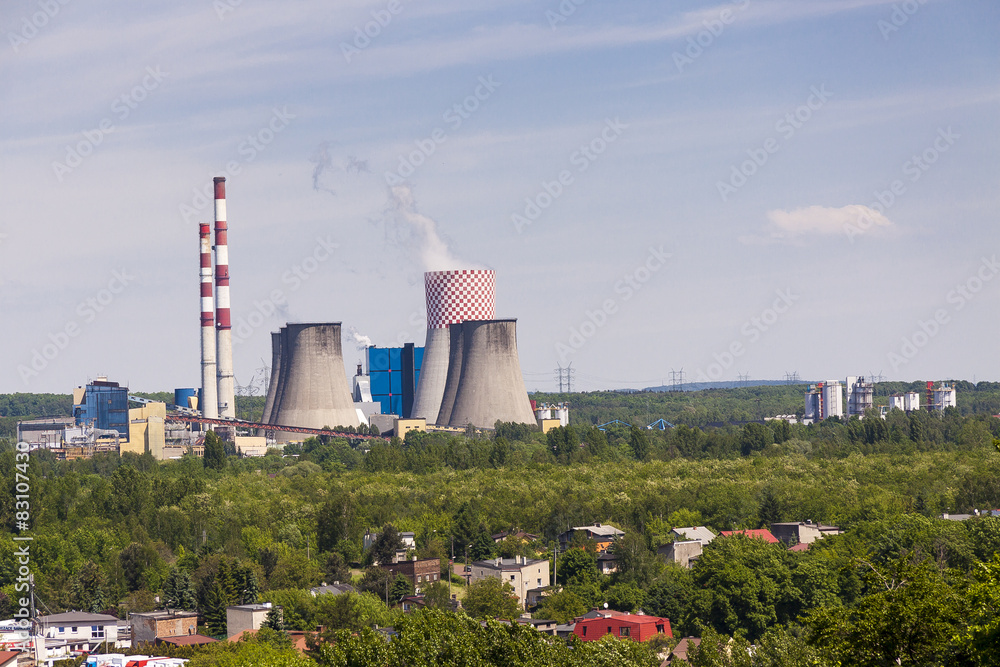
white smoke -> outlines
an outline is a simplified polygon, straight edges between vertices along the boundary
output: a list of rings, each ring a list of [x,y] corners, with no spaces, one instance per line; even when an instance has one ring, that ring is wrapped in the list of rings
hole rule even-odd
[[[374,346],[372,340],[367,336],[359,333],[357,329],[352,326],[349,331],[356,344],[358,351],[364,351],[366,348]]]
[[[418,211],[411,188],[405,184],[390,187],[388,207],[390,215],[398,225],[404,225],[409,228],[412,243],[418,247],[425,271],[453,270],[471,267],[469,262],[461,262],[453,256],[447,245],[439,236],[436,221]]]

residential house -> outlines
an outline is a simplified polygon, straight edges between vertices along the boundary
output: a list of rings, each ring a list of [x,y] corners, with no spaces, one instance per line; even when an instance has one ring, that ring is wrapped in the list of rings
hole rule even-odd
[[[608,575],[617,572],[618,560],[617,556],[609,551],[605,551],[597,556],[597,567],[601,574]]]
[[[727,537],[737,535],[742,535],[754,539],[760,539],[766,542],[775,544],[780,541],[767,529],[752,529],[750,530],[721,531],[719,535],[721,537]]]
[[[0,651],[0,667],[17,667],[17,659],[21,652],[15,651]]]
[[[594,543],[597,553],[603,553],[619,538],[624,536],[624,532],[610,525],[597,523],[593,525],[573,527],[558,536],[559,545],[561,550],[565,550],[578,535]]]
[[[838,535],[843,532],[838,527],[813,523],[810,519],[810,521],[800,522],[772,523],[770,528],[773,535],[779,540],[789,546],[794,546],[798,544],[809,544],[824,537],[832,535]]]
[[[538,535],[526,533],[525,531],[518,529],[512,529],[508,531],[503,531],[497,534],[491,535],[491,539],[496,543],[502,542],[504,539],[511,538],[515,539],[522,543],[528,543],[536,541],[540,538]]]
[[[260,630],[273,608],[270,602],[226,607],[227,625],[227,636],[238,635],[248,630]]]
[[[691,541],[696,540],[702,542],[704,546],[708,544],[717,536],[710,529],[704,526],[694,526],[690,527],[676,527],[671,530],[669,534],[674,537],[676,541]]]
[[[583,641],[595,641],[608,634],[618,638],[626,638],[639,642],[647,641],[658,635],[665,635],[672,638],[672,632],[669,619],[641,614],[626,614],[602,618],[593,618],[578,621],[574,629],[574,634]]]
[[[545,559],[529,559],[522,556],[508,559],[498,558],[486,561],[477,561],[472,563],[471,569],[470,584],[488,577],[498,578],[510,584],[513,589],[521,608],[525,608],[529,590],[544,587],[549,584],[549,561]]]
[[[131,614],[132,628],[132,646],[134,647],[142,643],[155,643],[160,639],[171,637],[187,636],[197,634],[197,627],[198,613],[193,611],[173,610],[162,610],[150,612]]]
[[[555,636],[558,624],[555,620],[543,619],[537,619],[523,617],[514,619],[513,623],[524,625],[530,625],[537,631],[544,634]]]
[[[404,550],[409,549],[416,549],[415,533],[411,532],[401,532],[400,535]],[[379,537],[381,531],[373,530],[369,530],[363,537],[363,550],[367,551]]]
[[[73,611],[39,617],[37,621],[39,625],[39,632],[44,638],[46,653],[48,658],[81,653],[89,653],[95,651],[97,647],[106,642],[114,646],[117,642],[118,619],[111,615]]]
[[[411,581],[416,592],[420,592],[423,586],[440,580],[440,573],[441,567],[440,560],[436,558],[418,559],[414,557],[410,560],[402,560],[396,563],[378,566],[387,571],[393,576],[401,574]]]
[[[337,595],[345,593],[354,592],[355,588],[350,584],[342,584],[336,580],[333,584],[328,584],[324,582],[319,586],[310,589],[310,593],[315,597],[319,595],[328,594]]]
[[[685,541],[677,541],[658,547],[657,553],[669,562],[674,562],[683,567],[690,568],[693,561],[697,560],[703,552],[703,542],[699,540],[687,540]]]
[[[701,644],[701,639],[696,637],[683,637],[673,649],[665,662],[668,665],[677,662],[688,662],[692,648],[697,648]]]

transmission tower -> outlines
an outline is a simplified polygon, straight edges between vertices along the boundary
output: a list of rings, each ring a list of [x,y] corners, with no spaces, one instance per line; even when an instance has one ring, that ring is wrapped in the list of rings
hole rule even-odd
[[[682,367],[679,371],[671,370],[671,391],[683,391],[684,379],[684,372]]]
[[[562,393],[572,393],[572,377],[575,371],[572,367],[572,362],[570,362],[566,368],[558,366],[556,370],[559,384],[559,392]]]

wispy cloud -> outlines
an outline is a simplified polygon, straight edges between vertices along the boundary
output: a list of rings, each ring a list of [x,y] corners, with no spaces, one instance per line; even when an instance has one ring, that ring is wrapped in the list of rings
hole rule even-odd
[[[784,243],[801,243],[820,237],[826,238],[839,235],[850,237],[850,231],[864,230],[868,234],[888,231],[896,226],[882,213],[867,206],[854,204],[841,207],[810,206],[788,210],[774,209],[766,213],[768,221],[761,234],[742,237],[740,241],[749,244]]]

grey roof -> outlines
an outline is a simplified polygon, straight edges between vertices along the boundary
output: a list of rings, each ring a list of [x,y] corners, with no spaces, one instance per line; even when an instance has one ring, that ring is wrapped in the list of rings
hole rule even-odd
[[[333,584],[324,584],[320,586],[311,588],[310,591],[314,596],[325,594],[330,594],[337,595],[350,592],[354,592],[355,588],[349,584],[335,583]]]
[[[48,626],[83,625],[109,625],[113,624],[117,625],[119,619],[111,615],[90,613],[78,611],[71,611],[47,616],[39,617],[38,621],[42,624]]]
[[[687,540],[696,541],[700,541],[706,544],[710,543],[716,536],[711,530],[703,526],[693,526],[691,527],[675,527],[671,532]]]
[[[584,526],[575,526],[571,529],[574,531],[587,531],[595,535],[609,537],[623,536],[625,533],[621,530],[609,525],[603,524],[594,524],[596,525]]]
[[[506,571],[520,570],[525,567],[544,562],[547,562],[543,559],[525,559],[525,562],[520,562],[518,558],[508,558],[510,559],[497,559],[473,562],[474,566],[484,567]],[[499,564],[496,562],[499,560]]]

